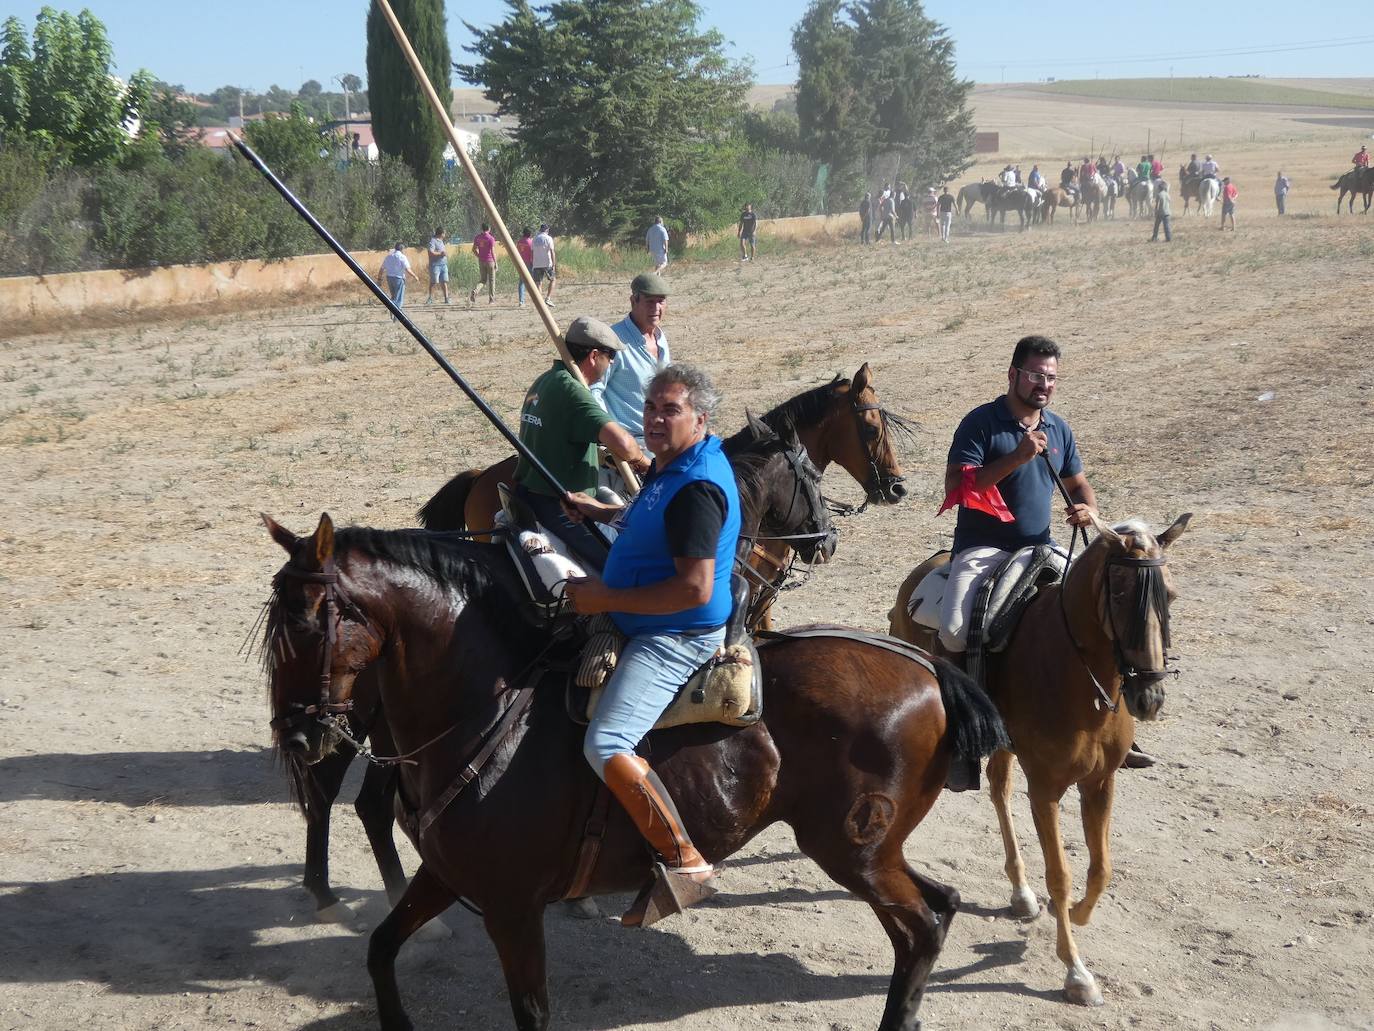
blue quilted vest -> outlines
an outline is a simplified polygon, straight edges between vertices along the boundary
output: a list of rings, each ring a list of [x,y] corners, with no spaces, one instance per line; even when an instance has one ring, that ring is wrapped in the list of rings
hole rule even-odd
[[[620,630],[628,636],[644,633],[679,632],[709,630],[725,625],[731,610],[730,578],[741,526],[739,497],[733,471],[717,437],[708,435],[702,442],[690,448],[647,482],[620,520],[622,528],[611,549],[603,571],[604,583],[613,588],[636,587],[668,580],[676,571],[666,537],[665,515],[669,502],[682,487],[694,481],[708,481],[720,487],[727,501],[726,516],[716,548],[713,589],[709,602],[683,611],[664,615],[643,615],[614,612],[610,615]]]

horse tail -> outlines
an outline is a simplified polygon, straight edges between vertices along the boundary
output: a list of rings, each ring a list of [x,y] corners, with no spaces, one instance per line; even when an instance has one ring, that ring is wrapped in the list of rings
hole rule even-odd
[[[1010,748],[1010,741],[998,710],[984,690],[972,678],[945,659],[932,656],[946,715],[947,731],[953,738],[953,753],[956,757],[969,758],[987,756],[998,750]]]
[[[426,529],[436,531],[462,530],[466,527],[465,506],[472,487],[485,470],[479,469],[470,469],[453,477],[427,502],[417,512],[420,523]]]

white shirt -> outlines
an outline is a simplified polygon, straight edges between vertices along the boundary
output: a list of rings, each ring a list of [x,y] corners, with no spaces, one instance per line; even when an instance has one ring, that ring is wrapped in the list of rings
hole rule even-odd
[[[385,276],[396,278],[403,278],[411,266],[409,259],[399,249],[388,252],[383,260],[381,268]]]
[[[1219,168],[1216,162],[1212,160],[1207,160],[1202,163],[1200,171],[1203,176],[1214,176],[1218,173]]]
[[[532,238],[532,261],[531,268],[548,268],[553,267],[554,241],[551,235],[544,232],[540,232]]]

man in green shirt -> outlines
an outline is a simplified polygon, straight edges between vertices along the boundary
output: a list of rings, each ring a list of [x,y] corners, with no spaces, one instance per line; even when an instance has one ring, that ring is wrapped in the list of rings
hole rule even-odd
[[[651,462],[627,430],[614,421],[559,360],[528,389],[520,416],[520,439],[569,492],[594,493],[597,487],[597,444],[604,444],[616,458],[624,460],[639,475],[645,475]],[[606,548],[582,525],[566,519],[557,493],[523,457],[515,470],[517,494],[534,512],[541,524],[561,538],[588,568],[599,571],[605,560]],[[589,317],[579,317],[568,327],[564,340],[574,361],[589,385],[602,380],[625,345],[607,325]]]

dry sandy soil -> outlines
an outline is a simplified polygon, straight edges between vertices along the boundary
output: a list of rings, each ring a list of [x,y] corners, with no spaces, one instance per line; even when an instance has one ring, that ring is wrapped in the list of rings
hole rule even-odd
[[[1334,218],[1325,182],[1354,149],[1337,136],[1324,149],[1229,151],[1222,162],[1249,170],[1235,235],[1180,217],[1173,246],[1145,245],[1145,224],[1060,225],[1024,234],[963,230],[951,246],[764,248],[758,263],[677,266],[667,326],[677,355],[705,364],[729,390],[722,426],[870,360],[884,401],[921,427],[907,455],[910,499],[845,521],[837,559],[779,606],[783,624],[821,618],[879,629],[908,568],[950,539],[951,518],[935,519],[943,454],[958,417],[1000,390],[1012,342],[1030,330],[1052,334],[1066,349],[1058,408],[1073,422],[1106,515],[1163,524],[1185,510],[1197,519],[1174,550],[1175,640],[1186,675],[1171,688],[1165,720],[1139,732],[1163,764],[1118,778],[1113,885],[1078,942],[1106,993],[1105,1008],[1080,1011],[1063,1003],[1050,919],[1011,920],[993,812],[985,796],[945,796],[907,844],[909,860],[964,894],[922,1012],[929,1028],[1374,1028],[1374,887],[1369,655],[1374,634],[1369,548],[1374,353],[1368,334],[1372,218]],[[282,555],[256,522],[260,509],[305,532],[326,508],[340,522],[400,528],[449,473],[503,455],[495,436],[396,326],[366,303],[319,307],[308,299],[280,310],[9,339],[0,355],[0,468],[4,485],[4,682],[0,699],[0,1028],[368,1028],[376,1025],[362,933],[385,913],[379,879],[352,813],[339,807],[332,869],[357,925],[316,925],[300,880],[304,832],[268,751],[267,709],[258,670],[239,653]],[[549,913],[550,979],[557,1028],[875,1028],[881,1012],[891,951],[873,915],[797,854],[788,829],[770,829],[728,867],[717,902],[643,932]],[[420,1028],[511,1026],[498,967],[478,921],[454,910],[450,940],[409,945],[400,960],[403,989]],[[419,322],[501,411],[510,414],[549,355],[531,312],[514,307],[513,289],[492,309],[417,309]],[[617,317],[626,307],[624,283],[566,283],[556,313]],[[1297,218],[1273,218],[1267,184],[1276,165],[1294,166]],[[1063,807],[1078,879],[1086,861],[1071,796]],[[1044,870],[1018,797],[1023,845],[1035,884]],[[826,491],[855,501],[858,487],[832,469]]]

